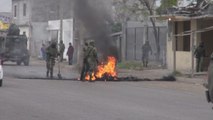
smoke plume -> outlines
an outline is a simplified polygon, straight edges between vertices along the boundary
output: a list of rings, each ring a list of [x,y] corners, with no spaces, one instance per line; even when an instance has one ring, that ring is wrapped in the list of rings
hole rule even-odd
[[[103,56],[105,58],[108,56],[112,56],[117,57],[117,49],[113,43],[110,36],[109,24],[112,22],[111,17],[104,4],[102,0],[74,0],[74,7],[75,17],[76,17],[81,21],[92,39],[95,40],[95,43],[98,50]]]

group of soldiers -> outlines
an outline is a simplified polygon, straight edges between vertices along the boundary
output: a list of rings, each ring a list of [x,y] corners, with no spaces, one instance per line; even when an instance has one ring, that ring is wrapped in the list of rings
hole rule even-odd
[[[92,81],[92,74],[96,72],[96,69],[98,64],[98,60],[97,51],[95,46],[95,42],[92,40],[85,42],[85,44],[83,50],[83,65],[80,79],[81,81],[85,81],[86,74],[87,75],[89,75],[89,81]],[[59,51],[57,48],[57,44],[56,42],[52,42],[46,49],[46,69],[47,67],[46,76],[52,78],[53,78],[53,70],[55,63],[56,58],[59,58],[59,61],[62,61],[63,57],[62,55],[63,53],[63,49],[62,51],[64,45],[60,45],[61,41],[59,44]]]
[[[63,62],[64,56],[63,56],[65,48],[65,46],[62,40],[61,40],[58,45],[56,42],[50,42],[48,46],[44,48],[46,49],[42,51],[45,51],[46,69],[47,68],[46,76],[52,78],[53,78],[53,69],[55,64],[55,60],[58,59],[58,62]],[[67,52],[68,60],[68,64],[71,65],[72,65],[72,61],[74,49],[71,43],[69,43],[69,46]]]
[[[92,41],[86,42],[85,43],[83,50],[83,63],[80,79],[81,81],[85,81],[86,74],[87,75],[89,75],[89,81],[92,82],[92,77],[94,72],[95,73],[97,69],[98,61],[97,51],[96,49],[94,40],[90,40]]]

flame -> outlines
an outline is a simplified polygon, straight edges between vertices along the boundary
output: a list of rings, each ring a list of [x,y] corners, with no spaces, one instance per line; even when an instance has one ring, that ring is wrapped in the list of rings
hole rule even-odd
[[[97,79],[95,78],[103,78],[105,74],[106,75],[111,77],[115,77],[117,76],[116,65],[116,58],[112,56],[109,56],[106,63],[105,64],[103,63],[99,65],[98,64],[97,71],[96,73],[92,73],[92,79],[90,80],[94,80],[93,81]],[[89,75],[86,75],[85,79],[88,80],[89,80],[90,76],[89,78]]]

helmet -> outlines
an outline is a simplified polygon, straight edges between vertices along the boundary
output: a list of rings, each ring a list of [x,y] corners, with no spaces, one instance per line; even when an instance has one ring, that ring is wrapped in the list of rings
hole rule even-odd
[[[52,48],[56,48],[57,45],[56,42],[52,42],[51,45]]]
[[[93,46],[94,46],[95,42],[94,40],[90,40],[89,44]]]

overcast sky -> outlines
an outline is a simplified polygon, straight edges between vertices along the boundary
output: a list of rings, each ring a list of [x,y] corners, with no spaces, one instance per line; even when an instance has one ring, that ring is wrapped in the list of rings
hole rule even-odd
[[[0,6],[0,12],[11,12],[11,1],[13,0],[0,0],[0,4],[1,8]]]

